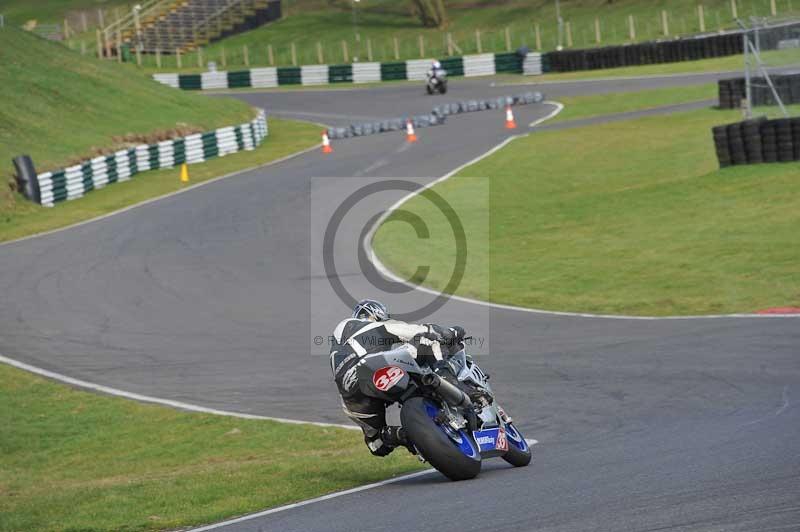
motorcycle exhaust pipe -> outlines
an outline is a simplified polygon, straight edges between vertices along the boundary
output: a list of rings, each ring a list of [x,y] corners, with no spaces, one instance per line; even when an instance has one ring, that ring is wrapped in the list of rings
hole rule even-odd
[[[467,408],[472,405],[470,398],[461,390],[449,382],[441,378],[436,373],[429,373],[422,376],[421,380],[422,384],[435,390],[450,406]]]

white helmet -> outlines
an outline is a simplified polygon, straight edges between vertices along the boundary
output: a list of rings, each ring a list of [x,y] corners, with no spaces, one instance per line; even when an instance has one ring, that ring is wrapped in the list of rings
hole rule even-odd
[[[441,69],[441,64],[438,60],[434,60],[432,64],[432,68],[435,69]]]

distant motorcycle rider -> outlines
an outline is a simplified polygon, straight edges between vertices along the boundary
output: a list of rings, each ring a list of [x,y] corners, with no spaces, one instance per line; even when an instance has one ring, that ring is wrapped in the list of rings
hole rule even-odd
[[[389,350],[403,345],[407,346],[419,365],[434,367],[447,358],[448,348],[464,338],[464,330],[460,327],[445,328],[431,324],[413,324],[391,319],[387,307],[378,301],[366,299],[357,303],[350,318],[345,319],[338,324],[333,333],[330,354],[331,369],[341,397],[344,411],[363,431],[366,443],[372,455],[387,456],[395,447],[408,444],[402,427],[386,426],[385,413],[386,402],[366,395],[360,391],[357,374],[357,364],[364,356]]]
[[[439,78],[446,74],[446,71],[438,60],[433,60],[431,67],[427,73],[429,79],[434,77]]]

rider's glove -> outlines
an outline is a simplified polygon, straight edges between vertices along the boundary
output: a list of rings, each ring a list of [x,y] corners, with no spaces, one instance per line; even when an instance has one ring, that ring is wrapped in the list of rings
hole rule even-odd
[[[459,341],[463,340],[466,336],[466,332],[464,328],[460,326],[453,326],[448,329],[453,335],[455,341]]]
[[[443,336],[434,330],[429,332],[421,333],[416,335],[412,338],[412,342],[416,345],[432,346],[435,343],[441,343],[443,340]]]

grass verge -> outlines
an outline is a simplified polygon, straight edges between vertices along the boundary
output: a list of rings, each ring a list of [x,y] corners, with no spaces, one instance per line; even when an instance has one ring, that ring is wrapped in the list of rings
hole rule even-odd
[[[704,110],[559,131],[540,132],[519,140],[434,188],[450,202],[469,233],[487,239],[487,252],[470,254],[467,260],[479,263],[467,272],[458,294],[503,303],[543,309],[640,315],[675,315],[743,312],[800,303],[800,252],[796,229],[800,220],[800,163],[766,164],[718,170],[709,128],[741,119],[739,111]],[[432,263],[426,285],[441,288],[450,277],[453,253],[450,230],[433,225],[430,240],[418,240],[407,224],[387,223],[378,230],[373,246],[386,265],[409,278],[418,266],[404,250],[415,249]],[[466,176],[484,176],[490,183],[488,227],[470,227],[487,218],[470,214],[487,206],[478,191],[481,182]],[[418,196],[403,207],[429,220],[437,215],[431,204]],[[488,279],[476,277],[472,272],[489,272]]]
[[[717,86],[712,84],[676,88],[656,89],[627,93],[619,93],[556,98],[566,107],[547,124],[604,115],[630,112],[671,105],[705,100],[715,98],[717,94]]]
[[[262,165],[308,148],[318,143],[319,126],[308,123],[269,118],[270,133],[262,145],[252,152],[245,151],[189,166],[191,182],[185,185],[179,181],[179,168],[151,171],[135,175],[129,181],[117,183],[89,193],[82,199],[61,203],[52,208],[41,207],[26,200],[18,194],[8,195],[0,205],[0,242],[16,239],[33,234],[66,226],[101,215],[205,181],[233,172]]]
[[[88,393],[0,364],[0,422],[4,428],[0,433],[0,531],[52,531],[161,530],[207,523],[384,479],[423,468],[411,455],[399,452],[380,460],[371,460],[359,431],[239,419],[186,412]]]

